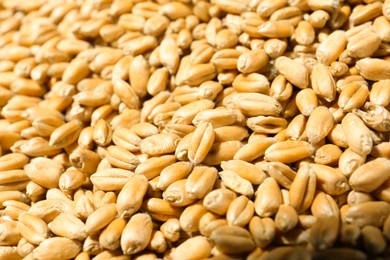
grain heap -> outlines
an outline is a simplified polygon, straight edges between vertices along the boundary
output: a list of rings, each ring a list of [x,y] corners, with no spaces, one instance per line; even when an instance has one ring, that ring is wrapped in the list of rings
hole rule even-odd
[[[360,0],[154,0],[2,0],[0,4],[0,204],[2,219],[0,223],[0,259],[7,259],[189,259],[308,259],[381,259],[390,252],[390,1]]]

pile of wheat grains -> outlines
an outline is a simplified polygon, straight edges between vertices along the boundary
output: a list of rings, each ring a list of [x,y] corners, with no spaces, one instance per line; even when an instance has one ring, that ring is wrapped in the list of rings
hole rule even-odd
[[[198,259],[389,259],[390,243],[390,1],[360,0],[68,0],[1,0],[0,8],[0,259],[52,260],[59,259],[95,260]]]

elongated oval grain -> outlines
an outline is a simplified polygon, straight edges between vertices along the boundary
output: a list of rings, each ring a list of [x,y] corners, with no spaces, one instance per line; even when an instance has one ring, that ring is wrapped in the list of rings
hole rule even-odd
[[[253,184],[256,185],[260,184],[265,180],[266,176],[262,169],[253,165],[253,164],[240,160],[231,160],[229,161],[225,161],[221,163],[221,166],[223,170],[229,170],[235,172],[241,176],[243,178],[249,181]]]
[[[140,147],[142,152],[148,154],[152,156],[156,156],[161,155],[172,153],[174,152],[179,141],[180,141],[180,137],[175,134],[167,133],[160,133],[162,134],[158,134],[150,136],[146,138],[141,142]]]
[[[261,140],[257,141],[250,142],[242,146],[234,155],[233,159],[236,160],[240,160],[248,162],[251,162],[260,157],[264,156],[265,152],[271,145],[275,143],[275,139],[271,137],[268,137]]]
[[[280,189],[277,183],[273,178],[270,177],[265,179],[261,185],[258,188],[256,192],[256,197],[254,201],[255,212],[262,217],[270,217],[274,215],[277,211],[279,207],[282,203],[282,194]]]
[[[163,68],[162,69],[158,69],[152,73],[149,81],[148,82],[147,88],[148,92],[149,93],[154,96],[163,91],[166,89],[169,78],[169,74],[167,69]]]
[[[210,124],[212,123],[202,123],[197,126],[191,139],[188,151],[188,156],[189,160],[195,164],[198,164],[202,162],[207,155],[211,148],[214,142],[215,136],[214,130],[212,125]]]
[[[39,117],[33,121],[33,126],[41,136],[50,136],[53,131],[60,126],[64,124],[63,120],[59,119],[60,118],[45,116],[47,117]]]
[[[218,173],[222,180],[222,183],[234,191],[238,193],[242,194],[246,196],[251,197],[254,195],[254,190],[252,184],[247,180],[241,177],[236,173],[232,171],[223,171]]]
[[[89,233],[89,234],[101,229],[107,225],[116,217],[117,213],[116,205],[113,203],[109,203],[97,209],[90,215],[89,216],[86,221],[86,232]]]
[[[191,64],[198,64],[206,62],[209,62],[215,52],[213,48],[210,45],[206,44],[202,44],[194,48],[189,57]]]
[[[324,165],[319,164],[311,163],[309,167],[313,170],[316,176],[317,182],[317,187],[324,191],[328,194],[333,195],[340,195],[346,192],[351,188],[346,177],[341,173],[339,169]]]
[[[205,214],[204,214],[200,220],[199,225],[200,233],[205,236],[210,236],[213,231],[219,227],[227,225],[227,223],[226,219],[222,218],[219,218],[219,216],[213,213],[209,212]]]
[[[243,147],[243,144],[239,141],[228,141],[224,142],[218,143],[213,144],[213,145],[210,151],[203,161],[204,164],[211,165],[218,165],[223,161],[229,160],[233,159],[233,158],[238,151],[239,149]]]
[[[123,231],[121,238],[121,248],[125,254],[134,254],[139,252],[146,248],[151,238],[152,232],[152,220],[148,214],[139,213],[132,216],[129,221],[126,225]]]
[[[29,180],[29,178],[26,174],[24,170],[9,170],[7,171],[0,171],[0,184],[4,184],[4,185],[13,183],[21,181]]]
[[[235,226],[227,226],[227,225],[218,228],[212,232],[211,237],[210,235],[211,240],[215,243],[218,249],[225,253],[237,254],[251,251],[255,245],[253,240],[249,232],[245,229],[241,227]]]
[[[184,76],[184,82],[182,82],[191,86],[199,85],[202,83],[212,79],[217,75],[216,66],[212,63],[207,63],[205,64],[198,64],[190,66],[186,72]]]
[[[160,55],[159,55],[161,63],[171,72],[169,73],[174,73],[177,71],[179,64],[180,58],[179,54],[179,50],[173,38],[166,38],[161,42],[160,49]]]
[[[268,162],[266,166],[266,171],[270,177],[274,178],[278,183],[279,185],[288,189],[291,187],[292,182],[296,176],[296,172],[292,170],[289,166],[279,162]]]
[[[336,96],[336,86],[335,81],[333,77],[329,68],[321,63],[317,63],[313,68],[311,75],[311,81],[312,87],[316,94],[320,95],[322,97],[329,102],[334,100]]]
[[[294,208],[289,205],[283,204],[281,204],[275,216],[275,225],[277,229],[278,230],[283,233],[285,233],[293,229],[298,223],[298,214]]]
[[[149,79],[150,73],[149,66],[147,62],[143,56],[139,55],[134,58],[131,63],[129,70],[130,85],[132,86],[135,92],[140,98],[144,97],[147,93],[147,84]]]
[[[118,213],[120,217],[126,217],[130,216],[138,211],[141,207],[143,199],[147,191],[148,187],[148,181],[146,177],[142,175],[135,175],[130,177],[119,193],[117,199],[116,204],[116,208]]]
[[[378,227],[382,227],[386,219],[390,213],[390,206],[387,202],[381,201],[371,201],[369,202],[364,202],[357,204],[353,205],[346,211],[345,216],[347,223],[352,223],[357,225],[361,227],[368,225],[372,225]]]
[[[274,220],[271,218],[261,218],[258,216],[254,216],[251,220],[249,224],[249,230],[257,246],[264,248],[272,242],[276,234],[276,228]]]
[[[148,159],[143,162],[136,168],[135,173],[144,175],[148,180],[152,179],[156,177],[160,174],[163,169],[172,164],[176,161],[176,159],[174,155],[162,155],[164,156],[157,157],[153,157]]]
[[[378,81],[373,84],[370,92],[369,97],[370,102],[371,102],[377,105],[387,106],[390,102],[390,97],[388,89],[390,88],[390,79],[385,79],[387,80],[382,80]]]
[[[238,59],[237,64],[237,68],[240,72],[245,73],[249,73],[257,71],[264,67],[267,63],[269,59],[266,53],[263,49],[257,49],[259,50],[254,50],[241,54]]]
[[[199,126],[201,123],[208,122],[212,124],[214,128],[226,126],[231,125],[237,122],[237,115],[233,109],[227,109],[221,108],[219,109],[211,109],[200,111],[195,117],[192,122],[195,126]]]
[[[314,198],[315,193],[316,189],[316,176],[315,174],[308,164],[302,164],[299,168],[297,173],[291,185],[289,193],[289,197],[290,205],[296,209],[298,213],[304,211],[309,208]]]
[[[326,107],[322,106],[318,106],[320,107],[315,108],[311,114],[310,115],[306,124],[306,134],[310,143],[317,143],[327,136],[331,129],[332,129],[334,122],[333,116]]]
[[[54,147],[57,148],[63,148],[68,145],[69,145],[75,141],[76,141],[82,128],[82,123],[78,120],[73,120],[59,127],[55,130],[54,130],[50,136],[50,138],[49,145]]]
[[[133,125],[129,130],[131,131],[142,139],[147,137],[158,133],[158,131],[157,127],[150,123],[143,122]]]
[[[342,51],[343,51],[347,44],[347,39],[345,35],[345,31],[338,30],[331,33],[318,47],[316,51],[316,56],[318,61],[326,65],[328,65],[339,57]]]
[[[178,240],[180,236],[180,232],[181,228],[180,227],[180,223],[178,219],[176,218],[171,218],[161,225],[160,230],[163,234],[165,238],[169,241],[174,242]]]
[[[335,200],[329,195],[323,192],[318,192],[314,198],[311,207],[311,211],[313,215],[313,216],[317,217],[326,216],[334,216],[338,217],[339,215],[339,210],[338,205],[337,205]]]
[[[31,206],[28,212],[30,214],[36,216],[40,218],[46,222],[49,222],[59,215],[61,213],[65,213],[76,214],[76,204],[74,201],[70,200],[61,199],[55,198],[51,199],[47,198],[49,199],[38,201]]]
[[[42,242],[38,247],[34,249],[32,253],[33,257],[40,260],[59,259],[69,259],[74,257],[81,251],[82,247],[80,242],[63,237],[52,237]]]
[[[287,120],[283,118],[279,117],[265,116],[257,116],[259,117],[254,117],[248,118],[247,123],[248,127],[252,130],[257,133],[270,134],[276,134],[287,127]]]
[[[186,208],[181,215],[179,219],[180,225],[182,230],[186,232],[195,232],[199,231],[200,221],[204,214],[208,212],[206,208],[201,204],[203,203],[198,203],[191,205]]]
[[[140,102],[136,92],[135,91],[132,86],[123,80],[121,79],[117,79],[113,80],[113,86],[114,92],[120,99],[123,102],[130,108],[138,108],[139,106],[139,102]]]
[[[90,72],[87,60],[83,59],[79,58],[81,59],[76,59],[71,62],[64,72],[63,77],[62,75],[63,79],[66,83],[72,84],[76,84],[77,83],[86,77]]]
[[[29,164],[25,165],[24,169],[27,176],[32,180],[38,184],[44,187],[49,188],[54,188],[58,186],[59,179],[64,170],[63,166],[59,163],[51,159],[46,158],[42,157],[39,157],[31,160]]]
[[[129,129],[121,127],[114,130],[113,134],[113,138],[112,136],[113,143],[130,151],[131,152],[136,152],[140,150],[140,144],[142,140],[139,136]]]
[[[389,61],[373,58],[366,58],[359,60],[356,65],[356,66],[360,73],[363,77],[369,80],[385,80],[389,78],[390,76]]]
[[[313,110],[317,107],[318,107],[318,98],[314,90],[310,88],[306,88],[298,92],[295,98],[296,105],[300,112],[305,116],[310,116]]]
[[[113,166],[127,170],[134,170],[140,163],[139,159],[133,154],[125,149],[119,146],[109,146],[106,151],[107,151],[106,158],[109,162]]]
[[[364,164],[355,170],[349,178],[349,182],[353,189],[357,191],[370,192],[376,189],[380,186],[389,178],[390,170],[390,163],[389,159],[385,158],[378,158]]]
[[[180,207],[187,206],[191,204],[196,200],[185,190],[186,184],[187,179],[183,179],[174,182],[168,186],[166,190],[163,193],[163,199],[167,201],[172,205],[178,207]]]
[[[269,21],[260,25],[258,28],[258,32],[262,35],[271,38],[282,38],[291,36],[293,34],[294,30],[293,26],[287,21],[286,20],[283,20],[279,21]]]
[[[166,167],[161,171],[157,185],[157,188],[164,190],[171,184],[179,180],[187,177],[190,173],[192,168],[192,164],[190,162],[186,162],[182,161],[184,162],[177,162]]]
[[[33,244],[38,244],[42,243],[45,239],[49,238],[49,229],[47,225],[43,220],[38,217],[28,213],[24,213],[19,216],[19,222],[17,223],[17,227],[20,234],[28,241]]]
[[[332,166],[336,166],[342,154],[342,153],[341,149],[337,146],[333,144],[326,144],[317,149],[314,160],[317,163]]]
[[[346,136],[347,142],[350,148],[355,152],[363,156],[368,154],[371,152],[373,144],[372,138],[367,127],[362,120],[352,113],[348,113],[343,119],[341,123],[341,126]]]
[[[281,142],[278,142],[269,146],[265,152],[264,159],[274,162],[290,163],[306,158],[314,153],[314,147],[310,143],[303,141],[285,141]]]
[[[251,73],[249,74],[239,74],[234,80],[232,84],[233,88],[239,92],[250,92],[261,93],[265,94],[269,92],[270,86],[269,82],[267,78],[261,74],[257,73]]]
[[[270,91],[270,96],[274,97],[276,100],[281,101],[285,101],[289,98],[291,97],[293,89],[291,83],[287,82],[287,79],[282,75],[278,75],[273,80],[271,84]]]
[[[211,254],[212,248],[209,241],[204,237],[202,236],[196,236],[187,240],[176,248],[175,249],[171,255],[172,259],[179,259],[183,257],[183,255],[191,255],[192,258],[199,259],[208,258]]]
[[[356,83],[350,83],[342,90],[339,97],[338,102],[339,107],[343,109],[344,111],[349,112],[353,110],[354,109],[360,108],[365,102],[369,95],[369,91],[367,86],[364,84],[361,85]]]
[[[217,214],[222,215],[226,213],[231,202],[236,198],[236,194],[232,191],[228,189],[216,189],[207,194],[203,201],[203,205],[210,211]]]
[[[269,96],[259,93],[234,93],[228,96],[223,99],[223,105],[228,106],[226,107],[236,108],[240,109],[243,114],[249,116],[255,116],[264,115],[277,116],[282,112],[282,107],[280,103],[273,98]]]
[[[168,219],[175,218],[179,218],[179,217],[181,213],[181,209],[178,207],[172,206],[168,201],[158,198],[151,198],[146,200],[145,200],[142,205],[141,209],[145,210],[152,218],[153,220],[162,221],[167,221]]]
[[[216,180],[217,180],[218,174],[217,170],[213,167],[197,166],[192,171],[188,177],[186,182],[185,189],[187,193],[193,197],[201,199],[211,192]]]
[[[91,150],[85,149],[75,149],[69,156],[69,160],[72,166],[73,166],[78,170],[84,173],[89,175],[93,173],[97,170],[97,165],[101,160],[101,158],[98,153],[95,152]]]
[[[61,213],[60,215],[56,217],[53,221],[48,224],[48,226],[52,232],[58,236],[65,237],[71,239],[83,241],[87,236],[87,234],[85,229],[85,225],[80,219],[75,216],[71,214],[69,214]]]
[[[309,83],[309,74],[307,68],[301,64],[297,62],[286,57],[280,57],[276,60],[275,65],[275,67],[280,73],[286,77],[286,79],[294,85],[302,89],[307,88]]]
[[[101,190],[109,191],[114,190],[121,190],[131,176],[135,173],[127,170],[116,168],[106,168],[108,169],[100,170],[90,176],[91,181],[94,185],[96,187]]]
[[[241,196],[232,201],[232,202],[229,206],[229,207],[226,214],[226,218],[228,222],[228,224],[233,225],[241,226],[243,227],[247,225],[253,216],[255,209],[254,211],[254,206],[253,202],[248,199],[248,198],[244,196]]]
[[[237,67],[237,63],[238,59],[241,54],[241,52],[237,50],[233,49],[229,48],[231,49],[224,49],[220,50],[213,55],[211,59],[211,63],[215,65],[218,69],[234,69]]]
[[[127,223],[125,219],[121,218],[116,218],[118,219],[113,220],[102,232],[99,237],[99,243],[100,243],[102,247],[112,250],[114,250],[120,247],[120,237]]]

